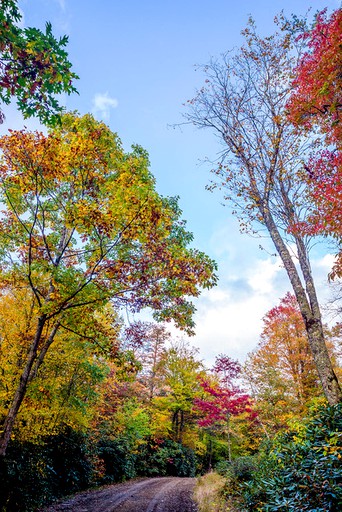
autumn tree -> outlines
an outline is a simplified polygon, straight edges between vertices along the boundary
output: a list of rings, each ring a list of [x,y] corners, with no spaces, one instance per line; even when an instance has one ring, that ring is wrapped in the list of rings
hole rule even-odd
[[[133,349],[134,355],[137,360],[141,365],[140,369],[137,373],[137,378],[144,388],[145,399],[150,402],[164,390],[164,379],[163,370],[165,361],[166,349],[166,343],[171,340],[171,333],[167,330],[165,325],[151,322],[145,322],[139,321],[131,324],[125,329],[124,333],[125,341],[124,346],[128,349]]]
[[[0,101],[8,105],[14,97],[19,109],[25,117],[37,116],[43,124],[55,123],[63,109],[59,104],[55,96],[62,93],[70,94],[77,91],[72,83],[79,77],[71,70],[71,66],[65,48],[69,39],[65,36],[57,40],[52,32],[51,24],[47,22],[45,32],[35,28],[20,28],[19,22],[23,19],[16,0],[0,0]],[[3,122],[4,116],[0,109],[0,122]]]
[[[281,302],[269,311],[263,318],[264,325],[259,344],[255,350],[249,354],[244,369],[244,375],[254,397],[257,401],[259,413],[264,423],[271,423],[272,428],[285,427],[288,419],[294,416],[301,416],[305,411],[307,405],[312,398],[320,396],[322,391],[308,342],[306,329],[295,297],[288,292]]]
[[[240,50],[225,54],[221,60],[213,60],[203,68],[207,77],[204,86],[190,102],[186,120],[200,128],[209,128],[217,134],[222,144],[222,159],[214,171],[215,178],[211,187],[219,187],[224,191],[225,199],[233,205],[233,210],[239,217],[243,230],[262,231],[268,233],[286,270],[303,317],[311,350],[324,391],[330,403],[334,404],[342,400],[342,393],[331,363],[324,338],[320,309],[310,264],[309,249],[309,237],[291,229],[306,218],[310,206],[306,181],[302,178],[303,162],[313,142],[295,131],[286,115],[286,105],[290,94],[294,68],[298,60],[295,44],[288,33],[277,33],[264,39],[258,36],[253,21],[244,32],[245,43]]]
[[[236,381],[241,372],[241,365],[236,361],[225,355],[222,354],[217,357],[211,374],[202,377],[199,381],[204,392],[204,396],[195,399],[195,406],[200,415],[198,422],[201,427],[220,426],[226,429],[228,445],[228,460],[231,461],[231,418],[246,412],[253,416],[252,409],[252,401],[248,394],[241,390]]]
[[[193,410],[193,403],[200,390],[198,378],[203,372],[203,366],[202,362],[198,360],[197,350],[187,344],[182,340],[173,340],[170,347],[166,350],[160,368],[164,390],[160,396],[156,396],[153,402],[154,414],[160,417],[166,416],[169,430],[169,434],[174,441],[188,445],[193,445],[194,440],[193,431],[195,424],[195,416]]]
[[[123,338],[124,342],[123,347],[127,350],[133,349],[134,357],[138,363],[135,380],[131,382],[130,390],[149,411],[150,417],[152,437],[156,440],[167,439],[195,448],[198,431],[193,410],[194,399],[200,392],[198,377],[204,373],[203,364],[198,359],[198,351],[182,340],[173,339],[171,334],[163,324],[137,321],[133,323],[124,329]]]
[[[205,254],[187,247],[193,236],[186,231],[176,199],[159,197],[155,189],[154,179],[149,171],[146,152],[136,146],[129,155],[123,152],[119,139],[104,124],[96,122],[89,114],[83,117],[69,114],[47,135],[25,131],[12,132],[0,140],[2,155],[0,170],[1,201],[3,205],[0,240],[1,286],[4,291],[25,287],[33,294],[36,309],[35,324],[21,369],[2,429],[1,454],[5,453],[17,415],[31,379],[39,370],[60,329],[74,329],[76,315],[91,319],[95,312],[109,301],[118,309],[123,306],[133,311],[151,307],[157,320],[168,320],[172,318],[179,327],[192,332],[194,307],[189,298],[198,296],[200,287],[210,287],[215,283],[214,264]]]
[[[58,433],[67,427],[77,430],[83,430],[89,427],[95,412],[95,404],[101,395],[100,388],[110,369],[109,361],[118,363],[119,347],[118,335],[119,327],[115,315],[109,304],[99,309],[92,315],[74,315],[73,322],[61,328],[56,334],[55,339],[45,356],[43,365],[38,368],[38,360],[31,372],[26,394],[21,406],[13,433],[16,439],[35,442],[40,438]],[[8,404],[12,399],[18,384],[18,378],[23,367],[31,341],[36,329],[37,305],[32,292],[25,288],[8,290],[0,296],[0,422],[6,417]]]
[[[341,39],[342,29],[342,9],[338,9],[328,16],[326,9],[316,15],[313,26],[299,34],[298,39],[304,40],[306,47],[295,70],[295,76],[292,82],[293,90],[287,104],[289,118],[297,124],[301,124],[310,129],[314,126],[318,126],[321,131],[327,135],[327,141],[334,144],[341,144],[342,133],[341,128],[341,117],[342,103],[341,99],[342,81],[341,73],[342,61]],[[287,23],[286,28],[295,28]]]
[[[342,9],[338,9],[329,16],[324,10],[318,14],[311,29],[307,29],[298,36],[306,43],[306,49],[295,70],[295,76],[292,83],[293,89],[287,104],[288,116],[295,126],[303,128],[309,133],[321,133],[324,143],[324,148],[314,153],[306,164],[306,178],[315,208],[305,223],[298,227],[309,233],[316,233],[335,237],[340,245],[342,237],[341,219],[342,211],[342,190],[341,186],[342,166],[342,124],[341,120],[342,104],[342,51],[341,47],[342,29]],[[342,276],[342,256],[340,252],[332,275]]]

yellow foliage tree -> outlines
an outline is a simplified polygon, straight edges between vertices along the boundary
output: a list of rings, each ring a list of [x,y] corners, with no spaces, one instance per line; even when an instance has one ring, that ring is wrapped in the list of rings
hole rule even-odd
[[[160,197],[155,189],[155,181],[148,168],[148,159],[145,151],[136,146],[131,153],[125,153],[117,136],[105,125],[96,121],[89,115],[81,117],[69,113],[48,135],[24,131],[12,132],[0,140],[2,155],[0,165],[0,198],[4,206],[0,223],[0,273],[2,290],[13,290],[23,286],[30,290],[34,304],[33,330],[28,333],[29,339],[27,350],[14,393],[8,404],[1,430],[0,455],[5,454],[17,415],[30,383],[37,374],[60,329],[77,331],[77,319],[81,318],[90,325],[96,312],[110,301],[116,309],[123,306],[134,311],[147,307],[152,309],[157,320],[174,320],[179,327],[191,332],[193,328],[192,314],[195,309],[189,298],[199,295],[201,287],[211,287],[215,282],[215,263],[204,254],[188,247],[193,235],[185,230],[176,199]]]

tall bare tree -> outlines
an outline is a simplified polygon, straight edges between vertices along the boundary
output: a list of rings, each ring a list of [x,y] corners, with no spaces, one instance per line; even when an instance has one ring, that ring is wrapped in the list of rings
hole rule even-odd
[[[300,49],[295,47],[289,34],[278,33],[264,39],[258,36],[254,23],[252,19],[244,33],[245,43],[240,50],[228,53],[204,66],[206,76],[205,85],[189,103],[186,121],[200,128],[208,128],[214,131],[222,143],[222,157],[214,171],[215,177],[211,186],[224,189],[225,199],[231,203],[244,231],[264,229],[272,240],[286,270],[303,317],[312,353],[325,394],[330,404],[335,404],[342,400],[342,393],[331,363],[324,338],[320,309],[309,258],[310,239],[293,228],[306,218],[310,209],[303,171],[304,162],[314,142],[305,138],[295,131],[287,118],[285,108],[291,88],[292,71],[298,59]]]

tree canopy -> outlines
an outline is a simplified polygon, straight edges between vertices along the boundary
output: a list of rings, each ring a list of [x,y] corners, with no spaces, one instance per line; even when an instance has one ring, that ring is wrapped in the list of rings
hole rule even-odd
[[[309,187],[313,210],[307,220],[297,227],[304,232],[335,237],[340,246],[342,236],[341,217],[342,194],[341,189],[342,157],[342,125],[341,121],[342,101],[342,80],[341,76],[342,62],[342,50],[341,46],[342,28],[342,9],[338,9],[328,16],[325,10],[318,14],[312,27],[299,35],[307,44],[306,49],[295,70],[295,77],[292,83],[293,89],[287,104],[288,117],[295,125],[314,135],[320,133],[323,138],[323,146],[314,152],[306,164],[306,179]],[[342,272],[342,256],[340,252],[331,276],[340,276]]]
[[[192,318],[194,307],[189,298],[198,296],[200,287],[209,288],[215,284],[215,263],[204,254],[188,246],[192,239],[191,233],[187,232],[175,198],[161,198],[155,190],[154,178],[149,171],[147,153],[137,146],[128,155],[123,151],[118,137],[103,124],[95,121],[90,115],[80,117],[68,113],[47,136],[38,132],[18,131],[2,138],[0,144],[3,153],[0,168],[1,197],[4,207],[1,222],[0,246],[1,286],[3,293],[16,288],[26,288],[35,305],[36,325],[29,344],[27,360],[23,367],[23,373],[7,421],[13,422],[31,375],[41,364],[59,329],[63,327],[74,330],[75,316],[91,314],[109,301],[118,309],[123,307],[135,312],[149,306],[157,320],[174,320],[177,326],[191,333],[194,325]]]
[[[65,50],[68,40],[67,35],[57,39],[52,32],[52,26],[47,22],[45,32],[34,27],[22,28],[18,25],[22,20],[22,16],[16,0],[0,0],[0,101],[8,105],[14,97],[19,109],[25,118],[36,115],[43,124],[53,124],[58,120],[63,108],[56,99],[56,95],[63,93],[70,94],[77,91],[73,83],[78,77],[71,69],[71,65]],[[4,118],[4,114],[0,109],[0,123]]]

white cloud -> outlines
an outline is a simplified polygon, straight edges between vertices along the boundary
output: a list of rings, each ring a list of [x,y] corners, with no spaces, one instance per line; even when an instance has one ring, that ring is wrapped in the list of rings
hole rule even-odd
[[[200,348],[200,352],[203,358],[211,364],[219,353],[225,353],[229,356],[243,361],[248,353],[257,345],[262,328],[262,319],[269,309],[278,303],[280,298],[290,289],[284,271],[280,268],[278,263],[268,260],[255,260],[253,267],[247,267],[239,280],[226,281],[222,287],[218,287],[202,294],[197,303],[196,324],[196,335],[192,341],[194,345]]]
[[[219,285],[214,289],[203,292],[196,302],[197,312],[195,317],[196,327],[196,335],[191,339],[191,343],[200,349],[201,356],[209,367],[219,353],[224,353],[243,362],[248,352],[252,351],[257,346],[263,325],[262,320],[266,313],[284,297],[287,291],[293,292],[288,277],[279,257],[271,256],[276,251],[266,239],[262,240],[264,251],[259,251],[260,240],[243,236],[236,231],[232,225],[217,229],[211,240],[211,254],[218,260],[220,277]],[[330,293],[330,287],[327,281],[327,276],[333,261],[333,256],[322,251],[311,255],[311,261],[318,294],[323,304],[327,299]]]
[[[92,111],[95,117],[99,118],[105,121],[108,121],[110,117],[110,110],[117,107],[118,103],[117,99],[113,98],[109,96],[108,92],[102,93],[95,94],[93,101]]]
[[[253,269],[248,269],[247,274],[247,282],[253,290],[254,294],[263,295],[268,295],[273,292],[274,286],[274,281],[278,273],[283,271],[279,264],[277,260],[273,261],[269,258],[265,260],[257,260],[255,265]]]
[[[256,296],[251,296],[247,299],[243,300],[235,300],[231,297],[229,301],[212,303],[210,308],[200,306],[196,315],[197,325],[197,333],[194,344],[200,348],[201,353],[206,360],[211,360],[220,353],[225,353],[229,355],[240,359],[244,357],[246,353],[256,345],[261,327],[261,319],[267,309],[268,301]]]
[[[326,254],[320,259],[315,261],[315,267],[321,269],[326,272],[327,275],[331,270],[336,260],[336,256],[333,254]]]

